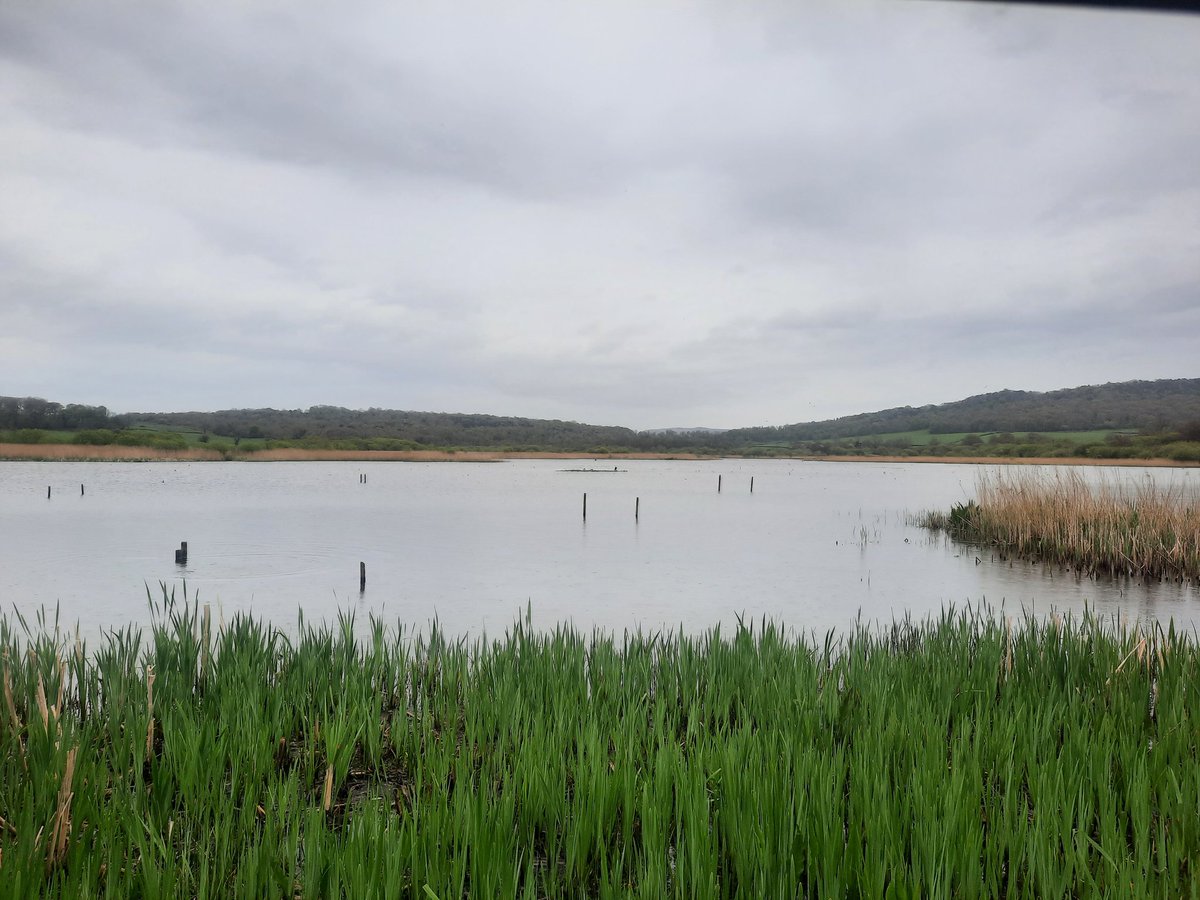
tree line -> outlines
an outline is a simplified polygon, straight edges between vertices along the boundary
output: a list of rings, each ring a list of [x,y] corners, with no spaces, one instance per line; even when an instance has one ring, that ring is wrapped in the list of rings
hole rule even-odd
[[[233,440],[313,446],[414,447],[515,450],[705,452],[738,452],[759,447],[804,452],[841,452],[834,443],[858,440],[869,448],[871,436],[925,430],[935,434],[1024,434],[1103,429],[1137,429],[1149,434],[1185,431],[1200,421],[1200,379],[1174,379],[1089,386],[1042,393],[1005,390],[936,406],[902,407],[824,421],[713,432],[640,432],[620,426],[601,426],[575,422],[468,413],[440,413],[374,408],[359,410],[323,405],[300,409],[229,409],[220,411],[110,414],[106,407],[59,403],[38,398],[0,397],[0,431],[30,435],[48,431],[75,431],[83,442],[132,441],[149,429]]]
[[[110,427],[114,423],[106,407],[77,404],[64,404],[33,397],[6,397],[0,397],[0,429],[11,430],[33,429],[44,430],[78,430]]]

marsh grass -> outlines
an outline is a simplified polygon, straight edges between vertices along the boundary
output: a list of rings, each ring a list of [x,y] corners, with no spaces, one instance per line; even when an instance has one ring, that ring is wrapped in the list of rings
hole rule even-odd
[[[918,520],[925,527],[947,531],[953,537],[976,544],[994,546],[1019,557],[1065,566],[1086,575],[1117,575],[1147,579],[1200,580],[1200,497],[1183,485],[1170,486],[1148,481],[1131,487],[1109,482],[1091,483],[1075,471],[1056,471],[1053,475],[1021,474],[983,474],[977,483],[976,499],[955,507],[948,513],[927,513]]]
[[[244,615],[215,630],[206,609],[165,596],[148,637],[133,629],[108,633],[93,651],[62,633],[54,621],[0,617],[5,709],[0,717],[0,894],[11,896],[116,897],[804,897],[1195,896],[1200,843],[1196,642],[1170,628],[1142,632],[1091,617],[1017,621],[971,609],[818,639],[797,637],[769,622],[741,623],[732,633],[581,635],[566,627],[546,634],[519,620],[501,639],[470,641],[387,630],[376,620],[361,640],[348,616],[327,627],[301,622],[294,638]]]

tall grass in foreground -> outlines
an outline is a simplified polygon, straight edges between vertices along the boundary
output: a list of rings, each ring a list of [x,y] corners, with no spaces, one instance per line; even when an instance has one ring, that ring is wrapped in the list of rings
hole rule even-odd
[[[1167,487],[1148,481],[1131,488],[1108,483],[1091,484],[1078,473],[1058,471],[1051,476],[1025,472],[1018,474],[983,474],[977,485],[977,500],[956,506],[948,513],[926,513],[917,521],[925,527],[944,530],[960,540],[999,547],[1017,556],[1067,566],[1087,575],[1105,574],[1157,579],[1185,580],[1200,579],[1200,497],[1183,487]]]
[[[976,610],[817,639],[798,639],[769,623],[702,635],[537,633],[520,621],[501,640],[468,642],[387,632],[374,621],[369,639],[357,643],[348,618],[331,627],[302,626],[296,640],[245,616],[216,631],[197,605],[165,603],[149,636],[133,630],[109,633],[96,651],[64,639],[50,624],[0,618],[4,692],[0,731],[0,893],[7,896],[120,897],[749,897],[1175,897],[1200,895],[1200,717],[1197,643],[1171,629],[1139,633],[1096,618],[1009,621]]]

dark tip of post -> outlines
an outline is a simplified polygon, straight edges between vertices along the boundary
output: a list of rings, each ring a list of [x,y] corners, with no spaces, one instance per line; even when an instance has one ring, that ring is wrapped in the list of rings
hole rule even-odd
[[[366,569],[365,562],[360,561],[360,592],[365,591],[366,579]]]

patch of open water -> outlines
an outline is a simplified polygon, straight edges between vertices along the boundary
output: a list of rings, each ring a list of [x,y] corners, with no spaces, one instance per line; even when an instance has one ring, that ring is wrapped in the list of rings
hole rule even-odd
[[[536,625],[570,622],[582,630],[660,629],[698,631],[742,617],[769,618],[806,632],[845,628],[860,616],[869,622],[923,616],[951,605],[1003,605],[1007,612],[1093,609],[1102,614],[1153,618],[1193,629],[1200,621],[1195,589],[1187,585],[1087,578],[962,547],[910,524],[910,516],[970,498],[982,467],[938,464],[719,460],[687,461],[621,460],[615,473],[607,460],[523,460],[498,463],[300,462],[148,463],[0,462],[0,605],[7,612],[59,607],[60,620],[89,632],[149,620],[147,589],[159,596],[161,584],[213,604],[219,616],[249,610],[291,630],[301,608],[307,621],[333,620],[339,610],[422,628],[435,618],[450,635],[499,635],[528,609]],[[1085,476],[1135,484],[1147,478],[1195,487],[1197,472],[1177,469],[1083,469]],[[174,551],[183,540],[190,546],[187,566],[174,564]],[[367,589],[359,591],[359,562],[367,564]]]

